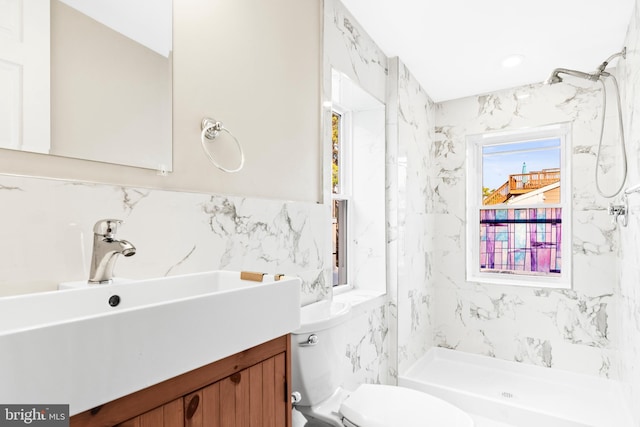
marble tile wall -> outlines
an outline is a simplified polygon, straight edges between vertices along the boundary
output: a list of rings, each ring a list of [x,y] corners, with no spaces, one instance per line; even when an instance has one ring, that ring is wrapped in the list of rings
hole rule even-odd
[[[83,280],[88,279],[94,223],[101,218],[117,218],[125,221],[118,231],[118,237],[131,241],[137,248],[136,256],[118,259],[114,272],[116,276],[134,279],[182,274],[217,269],[263,271],[273,273],[279,272],[300,276],[303,280],[303,304],[327,297],[328,290],[324,274],[323,221],[329,213],[323,205],[301,202],[288,202],[114,186],[11,176],[0,176],[0,203],[4,227],[0,227],[0,260],[0,295],[5,295],[54,290],[59,282]]]
[[[387,384],[390,380],[388,377],[391,347],[394,345],[389,338],[389,309],[385,303],[352,308],[352,316],[346,325],[347,337],[341,367],[345,379],[343,385],[346,389],[353,390],[359,385],[365,383]]]
[[[388,70],[388,59],[382,51],[339,0],[324,0],[324,59],[325,67],[329,67],[329,72],[325,74],[325,78],[330,80],[331,76],[330,69],[332,67],[345,74],[354,82],[378,100],[385,101]],[[330,91],[324,95],[327,100],[331,100]],[[330,90],[330,84],[324,84],[324,90]]]
[[[385,113],[383,105],[381,108],[351,113],[351,124],[352,144],[350,153],[352,157],[351,170],[351,184],[352,204],[347,208],[352,216],[351,226],[347,236],[352,250],[348,257],[355,268],[351,268],[349,281],[360,289],[368,289],[374,291],[384,291],[386,287],[386,222],[385,207],[386,203],[385,168]]]
[[[435,106],[408,69],[401,61],[396,59],[393,63],[397,74],[397,98],[391,102],[397,103],[397,207],[397,228],[398,232],[397,253],[397,306],[398,340],[398,373],[401,374],[407,369],[432,346],[434,315],[434,295],[430,269],[429,248],[435,243],[427,231],[428,217],[431,209],[428,190],[429,174],[429,147],[434,144],[435,122]]]
[[[435,316],[434,339],[436,345],[511,360],[615,378],[615,344],[620,330],[615,320],[617,277],[616,273],[617,233],[607,212],[608,202],[594,191],[594,171],[601,113],[601,90],[598,85],[566,79],[564,84],[550,86],[534,85],[441,103],[436,106],[436,141],[430,148],[428,200],[430,204],[427,232],[435,243],[428,248],[429,271],[435,286]],[[572,122],[572,142],[571,153],[573,193],[573,288],[569,290],[553,290],[466,282],[464,267],[465,253],[465,136],[479,133],[539,126],[561,122]],[[615,181],[616,167],[607,167],[602,176],[603,187]],[[606,149],[602,163],[611,166],[620,162],[613,149]],[[606,132],[604,144],[608,147],[615,143],[615,134]],[[614,127],[611,114],[607,114],[607,130]],[[615,105],[612,97],[607,105]]]
[[[399,370],[406,369],[431,346],[433,318],[431,306],[433,295],[428,269],[429,265],[426,247],[434,242],[426,235],[427,213],[429,208],[427,187],[428,177],[428,148],[434,140],[434,104],[405,66],[396,58],[388,59],[338,0],[326,0],[325,5],[325,44],[326,66],[338,69],[375,97],[385,101],[387,109],[386,187],[387,199],[387,270],[386,275],[388,302],[386,308],[380,307],[359,316],[361,325],[370,325],[364,337],[356,332],[347,351],[353,370],[348,377],[357,382],[370,382],[395,383]],[[378,371],[372,367],[376,365],[352,355],[368,354],[377,360]],[[370,346],[383,334],[386,341],[383,345],[389,352],[380,352],[379,345]],[[385,377],[383,369],[389,369]]]
[[[618,264],[619,272],[619,318],[621,333],[617,344],[620,350],[620,377],[628,390],[626,394],[636,425],[640,425],[640,251],[640,194],[633,194],[628,197],[630,210],[627,227],[619,227],[620,246]],[[619,74],[623,105],[625,132],[629,163],[629,172],[627,182],[627,188],[640,184],[640,102],[640,1],[636,0],[625,43],[627,50],[626,59],[619,62]],[[616,201],[622,201],[619,196]]]
[[[331,87],[331,69],[333,68],[349,77],[352,81],[378,100],[386,103],[388,73],[388,59],[339,0],[324,0],[324,52],[325,80],[323,86],[324,114],[326,124],[323,128],[328,132],[331,128],[327,121],[330,115]],[[395,304],[384,298],[384,302],[372,306],[366,304],[366,309],[359,308],[348,325],[349,334],[347,347],[344,352],[343,369],[345,376],[344,387],[353,388],[361,383],[387,383],[395,381],[396,364],[395,360],[396,340]],[[378,277],[379,286],[370,286],[379,289],[385,287],[386,277]],[[389,174],[387,170],[386,180],[387,190],[387,204],[392,193],[389,189]],[[325,179],[325,195],[330,194],[330,182]],[[328,150],[323,157],[329,162],[330,154]],[[330,140],[330,135],[326,134],[323,140]],[[390,275],[388,260],[386,276]],[[387,235],[389,232],[389,219],[387,218]],[[389,150],[387,145],[387,160]],[[360,245],[356,245],[357,251]]]

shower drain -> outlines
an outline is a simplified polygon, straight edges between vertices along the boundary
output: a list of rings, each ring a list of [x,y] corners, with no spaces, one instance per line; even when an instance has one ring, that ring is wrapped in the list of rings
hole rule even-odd
[[[501,394],[502,397],[505,398],[510,399],[515,397],[513,393],[507,391],[503,391]]]

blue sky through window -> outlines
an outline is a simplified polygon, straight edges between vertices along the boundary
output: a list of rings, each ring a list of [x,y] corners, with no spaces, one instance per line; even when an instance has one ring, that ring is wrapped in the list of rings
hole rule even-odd
[[[541,140],[517,142],[502,144],[483,145],[482,150],[483,158],[482,162],[483,186],[493,190],[498,188],[507,181],[509,175],[522,173],[523,163],[526,163],[526,172],[539,171],[545,169],[560,168],[561,155],[559,138]]]

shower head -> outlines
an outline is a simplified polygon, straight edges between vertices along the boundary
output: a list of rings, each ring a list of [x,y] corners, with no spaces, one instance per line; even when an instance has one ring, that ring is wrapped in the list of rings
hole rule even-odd
[[[549,85],[557,83],[561,83],[563,80],[559,75],[559,70],[557,69],[552,72],[552,73],[547,80],[544,81],[544,84],[548,84]]]
[[[590,74],[575,70],[568,69],[562,68],[556,68],[552,73],[549,78],[545,82],[545,84],[550,84],[559,83],[564,80],[559,76],[560,73],[570,75],[576,77],[585,79],[593,81],[597,81],[600,77],[600,73]]]
[[[544,83],[549,85],[562,82],[563,78],[558,75],[560,74],[565,74],[592,81],[598,81],[602,77],[607,77],[611,75],[604,70],[614,58],[621,56],[622,58],[626,58],[626,46],[623,50],[610,56],[601,64],[593,74],[586,73],[580,71],[562,68],[556,68]]]

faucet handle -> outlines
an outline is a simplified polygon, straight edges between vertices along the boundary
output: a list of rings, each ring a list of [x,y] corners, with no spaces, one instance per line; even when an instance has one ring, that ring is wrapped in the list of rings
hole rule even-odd
[[[118,226],[124,222],[118,219],[102,219],[97,222],[94,226],[94,234],[100,235],[109,238],[113,238],[117,231]]]

